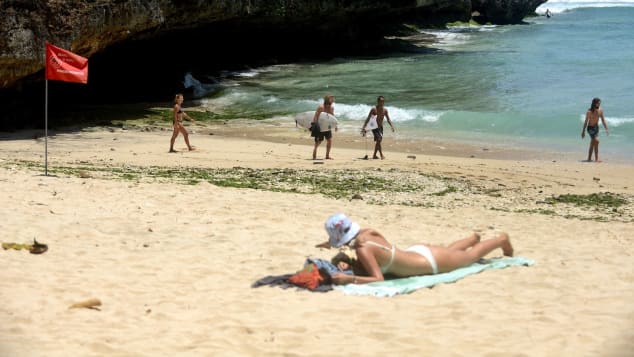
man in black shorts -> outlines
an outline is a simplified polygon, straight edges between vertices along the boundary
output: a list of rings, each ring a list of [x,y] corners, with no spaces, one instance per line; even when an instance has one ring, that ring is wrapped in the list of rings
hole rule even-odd
[[[384,107],[385,99],[382,95],[377,98],[377,105],[371,109],[365,121],[361,131],[365,136],[367,129],[368,123],[372,120],[376,122],[376,125],[371,125],[375,143],[375,147],[373,157],[373,159],[378,159],[377,152],[380,154],[380,158],[383,159],[385,158],[382,152],[381,144],[383,136],[383,121],[385,117],[388,123],[391,127],[393,133],[395,131],[394,127],[389,116],[388,110]]]
[[[311,136],[315,136],[315,143],[313,153],[313,160],[316,160],[317,149],[319,145],[323,142],[324,138],[327,140],[326,155],[325,159],[334,159],[330,156],[330,152],[332,144],[332,130],[321,132],[318,127],[317,129],[312,130]],[[332,95],[325,95],[323,104],[319,105],[315,113],[313,121],[313,128],[318,125],[318,119],[321,113],[324,112],[334,115],[334,103],[335,97]],[[335,131],[337,128],[335,125]]]

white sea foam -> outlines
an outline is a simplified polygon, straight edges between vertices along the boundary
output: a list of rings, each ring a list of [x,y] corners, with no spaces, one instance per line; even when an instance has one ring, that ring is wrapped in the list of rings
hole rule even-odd
[[[421,121],[430,123],[438,121],[442,113],[420,109],[405,109],[386,105],[390,118],[394,122],[404,122]],[[372,106],[364,104],[358,104],[348,105],[350,104],[335,103],[335,113],[338,118],[350,120],[365,120],[371,110]]]
[[[471,36],[468,32],[463,32],[443,30],[424,30],[420,32],[422,33],[429,34],[434,36],[436,40],[433,44],[430,45],[431,47],[447,49],[448,48],[456,47],[468,42]]]
[[[471,42],[474,34],[481,32],[486,32],[495,30],[499,26],[493,25],[485,25],[463,24],[458,25],[453,25],[448,28],[443,30],[427,29],[419,31],[422,33],[431,35],[435,37],[435,42],[429,46],[431,47],[446,50],[452,50],[460,48],[462,46]]]
[[[554,14],[578,8],[591,7],[634,7],[634,1],[630,0],[607,0],[603,1],[599,0],[550,0],[536,8],[536,13],[544,15],[547,9]]]
[[[634,117],[614,117],[606,116],[605,119],[607,124],[609,128],[612,127],[617,127],[625,125],[629,125],[634,124]],[[579,120],[582,124],[585,120],[585,114],[581,114],[580,116],[579,114]]]
[[[634,124],[634,117],[606,117],[606,122],[608,123],[609,127],[618,127],[622,125]]]

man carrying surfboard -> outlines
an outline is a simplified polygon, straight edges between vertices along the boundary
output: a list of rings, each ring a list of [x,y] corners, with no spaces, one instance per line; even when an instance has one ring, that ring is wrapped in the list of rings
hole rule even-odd
[[[383,96],[378,96],[377,101],[377,105],[371,109],[362,127],[361,132],[365,136],[368,129],[372,131],[375,143],[375,147],[373,155],[373,159],[378,159],[377,152],[379,153],[381,159],[385,159],[385,158],[382,152],[382,148],[381,144],[383,135],[383,120],[385,118],[391,127],[393,133],[395,131],[394,127],[389,116],[388,110],[384,107],[385,99]]]
[[[314,131],[315,142],[314,146],[313,155],[313,160],[316,160],[317,149],[319,145],[323,142],[324,138],[327,140],[326,154],[325,159],[334,159],[330,156],[330,152],[332,144],[332,130],[328,130],[326,131]],[[316,110],[313,119],[313,126],[318,125],[318,120],[320,116],[323,112],[330,114],[334,116],[334,103],[335,99],[334,95],[327,94],[324,98],[323,104],[320,104]],[[335,126],[335,131],[337,131],[337,126]]]

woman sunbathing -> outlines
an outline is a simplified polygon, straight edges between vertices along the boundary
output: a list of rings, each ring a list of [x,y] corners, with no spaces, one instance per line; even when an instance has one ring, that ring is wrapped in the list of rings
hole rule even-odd
[[[353,249],[356,255],[356,261],[352,264],[353,274],[336,273],[332,275],[333,284],[347,284],[351,283],[360,284],[384,280],[384,275],[389,274],[396,277],[407,277],[448,272],[474,263],[499,247],[505,256],[513,256],[513,248],[506,233],[502,233],[491,239],[480,241],[480,236],[474,233],[467,237],[452,243],[447,247],[423,243],[412,246],[404,250],[398,249],[377,231],[371,228],[361,229],[359,225],[353,222],[345,215],[341,213],[336,213],[329,217],[324,225],[329,237],[329,241],[316,246],[319,247],[337,247],[348,246]],[[349,262],[342,261],[338,263],[341,270],[348,269]]]

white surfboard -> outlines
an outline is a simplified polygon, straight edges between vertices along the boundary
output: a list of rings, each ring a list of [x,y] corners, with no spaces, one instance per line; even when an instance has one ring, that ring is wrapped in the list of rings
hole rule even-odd
[[[328,113],[322,112],[319,117],[318,120],[319,125],[322,132],[332,130],[336,128],[338,124],[336,117]],[[300,113],[295,116],[295,120],[296,124],[309,130],[314,116],[315,111],[309,111],[307,112]]]
[[[377,118],[376,115],[372,115],[366,126],[366,130],[373,130],[378,128],[378,124],[376,118]]]

